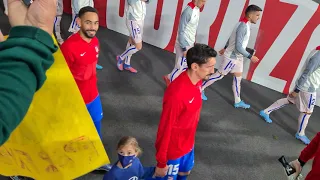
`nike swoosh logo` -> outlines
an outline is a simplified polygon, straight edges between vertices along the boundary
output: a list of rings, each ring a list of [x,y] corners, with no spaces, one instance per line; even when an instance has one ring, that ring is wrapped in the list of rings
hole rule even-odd
[[[85,51],[82,55],[81,53],[80,56],[84,56],[86,53]]]
[[[189,101],[189,103],[192,103],[194,99],[194,98],[193,96],[192,100]]]

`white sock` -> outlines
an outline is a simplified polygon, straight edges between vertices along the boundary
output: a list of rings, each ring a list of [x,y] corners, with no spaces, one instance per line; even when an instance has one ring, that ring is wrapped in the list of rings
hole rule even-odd
[[[61,19],[63,17],[59,16],[56,16],[56,20],[54,25],[55,25],[54,29],[55,27],[55,34],[57,38],[58,43],[59,42],[63,41],[62,37],[61,36],[61,27],[60,29]]]
[[[267,114],[269,114],[275,110],[277,110],[287,105],[288,103],[289,105],[289,102],[287,98],[284,98],[280,99],[275,102],[263,111]]]
[[[128,55],[125,60],[125,64],[130,66],[131,56],[133,55]],[[127,50],[131,45],[128,40],[126,48]]]
[[[168,77],[171,82],[175,79],[183,72],[186,70],[184,66],[183,65],[185,64],[186,58],[182,57],[180,58],[178,58],[180,59],[176,62],[175,67],[172,71],[168,76]]]
[[[138,51],[134,45],[132,45],[127,48],[126,49],[121,55],[120,58],[123,60],[125,60],[127,56],[131,56],[132,55]]]
[[[239,103],[241,100],[240,96],[241,88],[241,82],[242,78],[241,76],[239,77],[234,76],[233,81],[232,88],[234,96],[235,102],[235,103]]]
[[[225,75],[220,74],[217,70],[217,72],[210,76],[209,80],[203,82],[202,86],[202,90],[203,90],[215,82],[222,79],[224,76]]]
[[[307,126],[309,118],[311,117],[311,114],[300,113],[300,115],[298,121],[299,122],[298,127],[298,131],[297,133],[301,136],[305,135],[305,130]]]
[[[78,32],[80,28],[76,21],[77,15],[73,13],[72,15],[72,19],[73,18],[68,31],[73,33],[74,34]]]

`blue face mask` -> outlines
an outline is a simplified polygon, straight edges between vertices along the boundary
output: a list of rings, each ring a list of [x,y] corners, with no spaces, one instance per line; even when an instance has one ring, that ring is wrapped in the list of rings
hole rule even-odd
[[[118,157],[120,162],[123,167],[125,167],[132,163],[135,157],[135,155],[129,156],[125,156],[118,154]]]

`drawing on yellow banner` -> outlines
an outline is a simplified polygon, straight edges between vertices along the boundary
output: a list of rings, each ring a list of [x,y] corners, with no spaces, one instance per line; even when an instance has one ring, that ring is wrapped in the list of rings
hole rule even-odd
[[[35,95],[32,103],[27,114],[22,122],[19,126],[13,133],[10,138],[4,145],[0,147],[0,174],[5,176],[20,175],[42,180],[67,180],[74,179],[88,173],[104,164],[109,163],[109,159],[89,114],[76,84],[60,50],[60,48],[54,55],[55,61],[51,68],[47,71],[47,80],[41,89]]]

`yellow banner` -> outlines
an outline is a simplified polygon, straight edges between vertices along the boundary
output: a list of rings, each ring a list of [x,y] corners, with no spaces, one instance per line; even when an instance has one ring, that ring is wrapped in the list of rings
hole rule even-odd
[[[60,50],[60,48],[54,55],[55,61],[51,68],[47,72],[47,80],[41,89],[35,95],[32,103],[27,114],[22,122],[19,126],[12,134],[10,138],[4,145],[0,147],[0,174],[6,176],[20,175],[42,180],[70,180],[86,174],[103,165],[109,163],[109,159],[101,141],[75,82]]]

